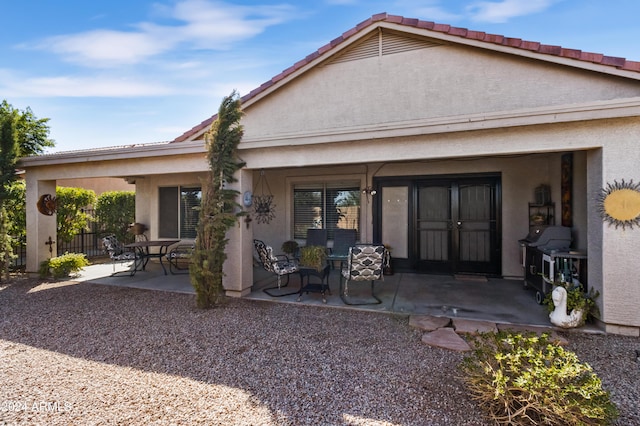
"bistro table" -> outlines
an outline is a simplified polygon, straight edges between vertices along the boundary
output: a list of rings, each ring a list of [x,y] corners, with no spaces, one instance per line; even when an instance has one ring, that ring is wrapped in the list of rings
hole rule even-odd
[[[328,262],[321,271],[311,267],[301,267],[297,270],[300,276],[300,289],[298,295],[297,301],[300,301],[302,297],[302,293],[317,292],[321,293],[323,303],[326,303],[326,292],[331,293],[328,280],[330,269],[330,265]],[[313,276],[320,278],[320,283],[311,283],[309,278]],[[307,282],[305,286],[304,279],[306,276]]]
[[[180,240],[141,240],[125,245],[126,248],[130,248],[136,250],[136,257],[133,268],[130,274],[133,277],[138,270],[145,270],[147,264],[150,258],[158,258],[165,275],[167,275],[167,271],[162,260],[164,256],[166,256],[169,246],[180,242]],[[152,252],[148,249],[152,247],[158,247],[158,252]]]

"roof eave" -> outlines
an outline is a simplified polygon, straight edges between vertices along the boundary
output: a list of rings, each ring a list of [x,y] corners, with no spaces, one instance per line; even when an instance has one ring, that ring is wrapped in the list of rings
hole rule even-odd
[[[140,145],[115,149],[101,150],[102,149],[63,152],[50,154],[26,157],[21,158],[18,165],[20,168],[27,169],[31,167],[35,167],[66,164],[121,160],[143,158],[182,155],[191,154],[206,153],[206,148],[202,141],[188,141],[181,143],[172,143],[170,142],[158,144]]]

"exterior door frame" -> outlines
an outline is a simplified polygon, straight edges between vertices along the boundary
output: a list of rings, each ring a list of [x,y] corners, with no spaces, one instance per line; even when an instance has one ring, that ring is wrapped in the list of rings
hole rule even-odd
[[[382,204],[381,199],[384,187],[408,186],[408,209],[407,228],[408,258],[394,257],[392,253],[395,270],[402,271],[432,273],[454,273],[459,272],[483,274],[493,276],[500,276],[502,271],[501,261],[502,257],[501,238],[502,230],[501,207],[501,173],[483,173],[479,174],[429,175],[408,176],[374,177],[373,186],[377,192],[373,200],[373,240],[378,243],[385,243],[382,239]],[[494,189],[492,228],[491,249],[491,264],[489,269],[483,268],[476,270],[457,271],[444,268],[435,268],[435,270],[422,270],[418,267],[419,263],[417,216],[418,208],[418,188],[426,182],[463,181],[467,183],[477,181],[482,182],[491,181]]]

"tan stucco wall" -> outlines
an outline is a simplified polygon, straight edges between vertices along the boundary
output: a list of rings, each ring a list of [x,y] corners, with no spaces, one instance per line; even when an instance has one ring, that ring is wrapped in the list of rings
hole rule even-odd
[[[576,69],[483,51],[467,47],[449,45],[378,57],[317,67],[268,97],[268,101],[251,105],[245,118],[245,140],[260,140],[270,136],[305,134],[371,126],[388,125],[438,117],[450,117],[489,112],[519,110],[544,106],[577,104],[588,101],[607,100],[623,97],[640,96],[640,86],[636,82]]]
[[[108,191],[135,191],[135,186],[126,182],[123,178],[114,178],[104,177],[102,178],[70,179],[61,179],[57,180],[57,186],[83,188],[93,190],[98,195]]]

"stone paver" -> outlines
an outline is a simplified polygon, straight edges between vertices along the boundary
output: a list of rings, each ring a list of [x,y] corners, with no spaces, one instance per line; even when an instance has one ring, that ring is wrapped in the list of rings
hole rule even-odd
[[[453,326],[456,332],[460,334],[477,334],[487,332],[494,332],[494,333],[498,331],[496,324],[493,322],[478,320],[473,320],[457,318],[452,318]]]
[[[421,341],[428,345],[462,352],[471,350],[469,344],[455,332],[453,328],[448,327],[444,328],[441,328],[424,334]]]
[[[409,320],[409,326],[420,329],[426,331],[432,331],[440,328],[447,327],[451,321],[449,317],[440,317],[428,315],[412,315]]]

